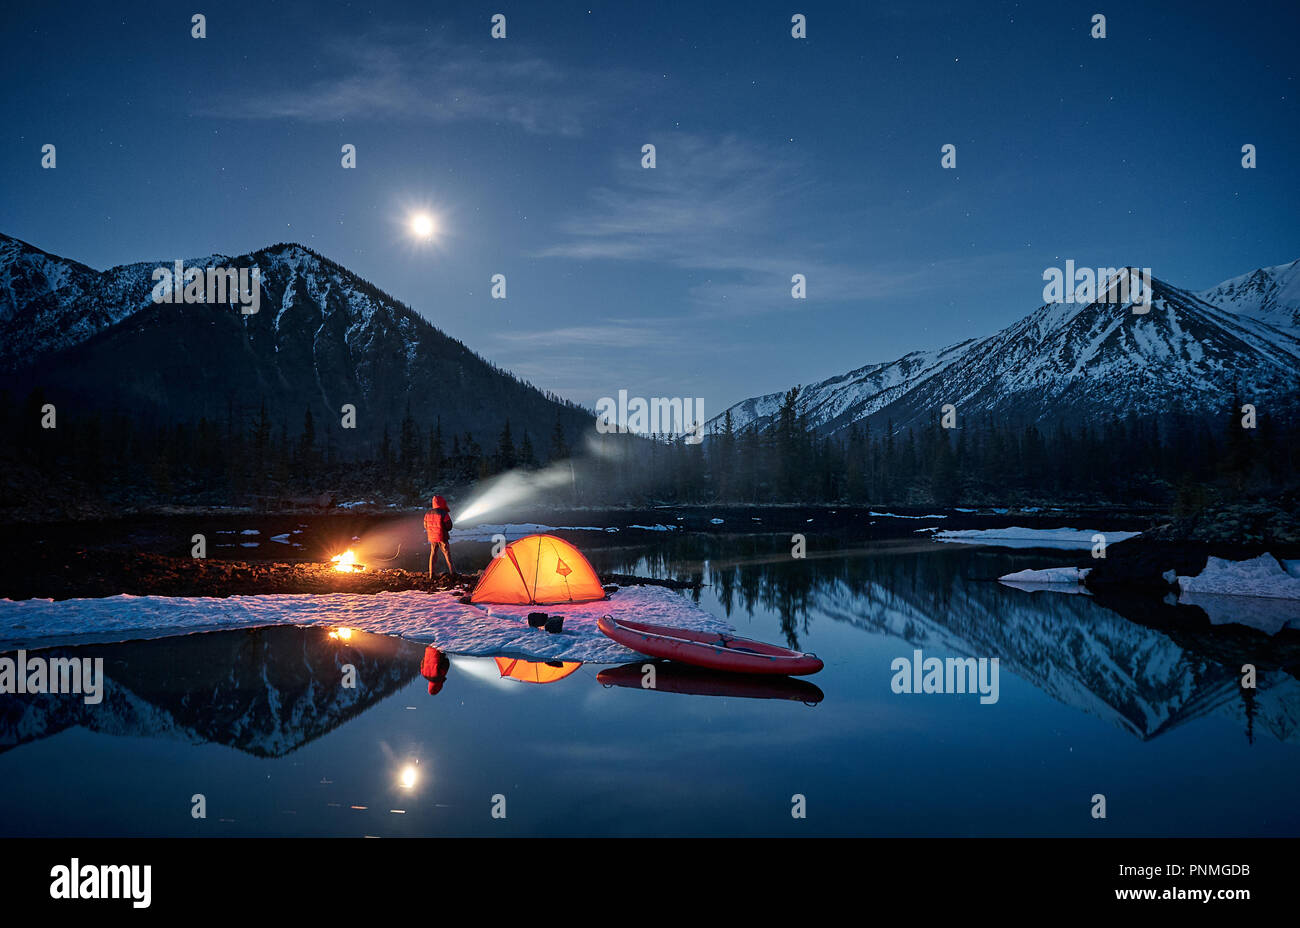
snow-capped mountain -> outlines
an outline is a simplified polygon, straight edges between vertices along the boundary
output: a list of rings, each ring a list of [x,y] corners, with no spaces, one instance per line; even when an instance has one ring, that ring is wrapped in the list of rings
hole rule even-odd
[[[355,405],[358,433],[375,436],[386,426],[394,430],[408,407],[426,429],[439,418],[445,435],[470,431],[481,441],[493,440],[508,417],[518,432],[526,423],[538,443],[560,418],[571,435],[591,426],[590,414],[558,402],[484,360],[406,306],[338,264],[299,244],[278,244],[249,254],[184,259],[184,268],[260,268],[260,306],[256,314],[241,314],[239,304],[154,303],[154,269],[173,267],[172,260],[125,265],[100,272],[0,234],[0,381],[20,397],[37,386],[60,408],[129,411],[133,417],[192,421],[255,413],[264,402],[272,418],[298,428],[307,409],[317,418],[339,416],[343,404]]]
[[[143,265],[125,265],[102,273],[77,262],[53,255],[14,238],[0,234],[0,370],[11,370],[40,355],[79,344],[148,304],[151,284]]]
[[[825,433],[835,433],[865,421],[878,427],[890,422],[898,429],[934,422],[945,404],[956,406],[958,419],[988,416],[1005,422],[1074,423],[1120,414],[1184,413],[1194,415],[1221,414],[1234,392],[1259,403],[1271,397],[1293,398],[1300,383],[1300,331],[1284,331],[1255,317],[1219,307],[1193,294],[1153,278],[1150,311],[1134,313],[1133,303],[1081,302],[1046,304],[993,336],[973,339],[940,350],[915,352],[888,363],[873,364],[804,388],[808,421]],[[730,409],[734,428],[768,427],[784,395],[780,392],[741,401]],[[1269,293],[1281,294],[1269,306],[1281,306],[1289,289],[1280,285]],[[709,428],[720,427],[726,412],[710,421]],[[1274,283],[1294,279],[1275,274]]]
[[[1287,264],[1259,269],[1223,282],[1214,287],[1199,292],[1195,295],[1204,301],[1241,315],[1253,318],[1300,336],[1300,259]]]

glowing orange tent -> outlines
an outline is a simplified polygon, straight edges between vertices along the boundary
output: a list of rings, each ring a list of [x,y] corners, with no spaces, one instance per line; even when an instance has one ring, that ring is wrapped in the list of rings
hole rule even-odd
[[[586,602],[604,599],[605,593],[594,570],[585,558],[574,546],[559,538],[547,535],[530,535],[510,543],[499,556],[492,560],[471,596],[471,602],[478,603],[524,605]]]
[[[512,658],[497,657],[495,660],[502,678],[509,678],[529,683],[546,684],[562,679],[573,673],[581,666],[581,662],[552,662],[530,661]]]

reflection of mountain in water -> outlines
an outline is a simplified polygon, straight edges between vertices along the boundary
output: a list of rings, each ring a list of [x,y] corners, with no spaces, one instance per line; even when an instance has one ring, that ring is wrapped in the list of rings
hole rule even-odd
[[[98,705],[86,705],[80,695],[0,695],[0,752],[78,726],[104,734],[175,738],[195,743],[218,742],[258,756],[282,756],[321,736],[397,691],[418,673],[423,647],[398,639],[356,632],[346,641],[333,639],[325,628],[274,627],[34,652],[28,655],[104,658],[104,698]],[[356,667],[356,688],[342,686],[344,664]]]
[[[738,607],[779,614],[787,642],[794,649],[815,620],[823,618],[899,639],[898,656],[918,647],[935,655],[999,657],[1002,668],[1071,706],[1118,725],[1145,741],[1199,717],[1221,712],[1239,720],[1249,735],[1260,729],[1283,741],[1300,741],[1300,637],[1289,631],[1270,636],[1242,627],[1213,625],[1201,610],[1148,597],[1089,596],[1027,593],[973,577],[997,577],[1011,566],[1005,555],[958,549],[934,550],[929,544],[883,545],[852,552],[817,552],[795,562],[780,538],[666,540],[655,556],[665,560],[618,564],[636,571],[696,575],[713,586],[728,616]],[[258,756],[281,756],[323,735],[397,691],[419,673],[424,646],[354,631],[349,641],[333,640],[325,628],[273,627],[39,652],[44,656],[103,657],[106,681],[103,703],[87,707],[80,696],[0,696],[0,752],[80,725],[99,733],[174,738],[194,743],[218,742]],[[1243,691],[1238,683],[1244,662],[1259,668],[1259,691]],[[357,688],[341,686],[342,666],[357,667]],[[888,680],[888,667],[862,669]]]
[[[780,616],[790,646],[799,648],[799,637],[819,616],[903,640],[902,656],[915,647],[938,654],[1000,658],[1002,667],[1063,702],[1118,725],[1143,739],[1153,738],[1193,719],[1220,711],[1240,719],[1249,736],[1262,727],[1282,741],[1300,737],[1300,639],[1288,632],[1273,638],[1245,627],[1213,627],[1199,610],[1147,601],[1129,603],[1042,592],[1027,593],[968,576],[993,577],[1003,570],[994,554],[884,546],[796,562],[784,547],[774,554],[771,540],[736,558],[734,542],[725,561],[708,560],[711,550],[696,554],[707,566],[705,580],[714,585],[729,616],[735,604],[772,610]],[[1240,667],[1251,662],[1259,669],[1259,689],[1253,693],[1240,688]]]

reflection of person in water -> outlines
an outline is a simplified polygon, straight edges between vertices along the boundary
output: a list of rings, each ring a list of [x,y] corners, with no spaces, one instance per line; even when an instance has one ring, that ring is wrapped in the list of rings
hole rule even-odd
[[[450,665],[449,659],[444,653],[434,646],[428,646],[424,653],[421,666],[421,673],[428,681],[428,690],[430,695],[436,695],[441,689],[446,680]]]

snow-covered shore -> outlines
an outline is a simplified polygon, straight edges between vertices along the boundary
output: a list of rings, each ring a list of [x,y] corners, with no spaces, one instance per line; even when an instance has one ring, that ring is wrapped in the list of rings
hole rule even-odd
[[[533,534],[544,534],[556,531],[572,531],[610,533],[618,533],[623,529],[613,526],[593,526],[565,525],[557,526],[535,523],[503,523],[499,524],[482,524],[461,528],[453,528],[451,535],[451,542],[479,541],[484,542],[493,541],[496,536],[500,535],[511,541]],[[658,524],[652,525],[632,524],[625,529],[658,532],[678,531],[679,526]],[[723,520],[713,519],[714,524],[720,524]]]
[[[634,659],[636,654],[602,635],[595,625],[600,616],[658,622],[699,630],[733,630],[730,626],[676,591],[654,586],[623,587],[606,600],[591,603],[541,606],[474,606],[461,603],[455,594],[408,591],[367,594],[295,594],[207,597],[114,596],[90,599],[0,601],[0,649],[161,637],[204,631],[278,625],[345,627],[433,644],[452,653],[475,655],[513,655],[533,659],[619,663]],[[564,616],[563,633],[554,634],[527,626],[526,617],[531,610]]]
[[[1013,584],[1054,585],[1076,585],[1082,583],[1090,572],[1091,568],[1082,568],[1071,566],[1040,569],[1029,569],[1007,574],[999,578],[1001,582]]]
[[[1205,567],[1197,576],[1177,576],[1177,582],[1181,593],[1231,595],[1300,600],[1300,560],[1281,561],[1268,553],[1249,560],[1236,561],[1210,556]]]
[[[936,541],[1018,548],[1057,548],[1066,549],[1087,548],[1093,546],[1095,536],[1102,535],[1108,545],[1135,537],[1141,533],[1129,531],[1103,531],[1090,529],[1082,530],[1065,527],[1052,529],[1036,529],[1014,526],[994,529],[948,530],[935,531],[933,537]]]
[[[500,535],[511,541],[533,534],[544,534],[559,530],[568,531],[603,532],[619,532],[617,527],[582,526],[557,526],[535,523],[501,523],[499,524],[481,524],[464,527],[453,527],[451,534],[451,542],[479,541],[488,542],[493,541],[495,536]]]
[[[1177,604],[1198,606],[1208,615],[1212,624],[1245,624],[1273,635],[1285,628],[1300,628],[1300,560],[1281,560],[1269,553],[1254,558],[1236,561],[1210,556],[1204,568],[1194,576],[1177,575],[1171,570],[1166,572],[1165,579],[1178,588]],[[1070,566],[1019,571],[1000,576],[1000,582],[1024,591],[1046,590],[1071,593],[1089,592],[1084,584],[1093,569]]]

